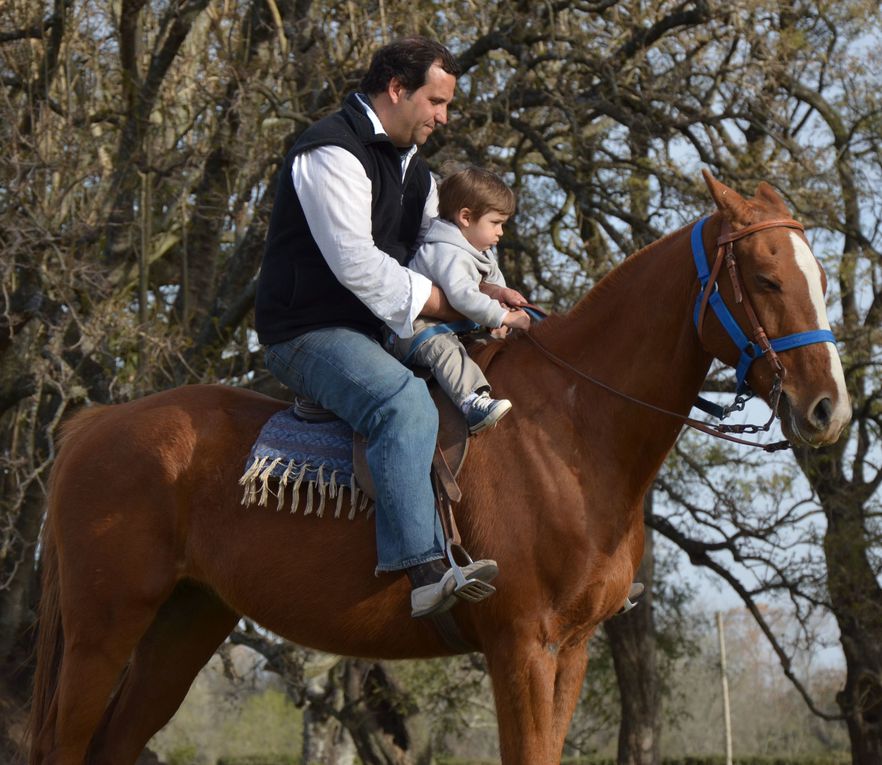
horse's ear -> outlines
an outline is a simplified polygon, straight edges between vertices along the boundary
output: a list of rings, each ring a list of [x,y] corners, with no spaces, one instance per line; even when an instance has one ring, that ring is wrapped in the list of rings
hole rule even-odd
[[[783,213],[787,216],[792,215],[786,204],[780,196],[771,185],[764,181],[761,181],[756,188],[755,199],[765,202],[778,211]]]
[[[712,197],[718,208],[732,225],[748,225],[750,221],[751,211],[747,202],[742,196],[732,189],[714,178],[708,170],[702,168],[702,174]]]

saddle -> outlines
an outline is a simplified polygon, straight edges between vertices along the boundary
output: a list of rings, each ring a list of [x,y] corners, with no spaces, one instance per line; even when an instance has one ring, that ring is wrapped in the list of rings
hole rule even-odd
[[[437,477],[450,500],[456,502],[461,499],[461,493],[455,481],[467,456],[469,433],[464,417],[456,406],[437,384],[427,368],[411,367],[413,374],[425,380],[439,414],[439,430],[433,467]],[[366,458],[366,437],[354,431],[352,461],[356,481],[361,491],[371,499],[375,499],[375,489]],[[293,411],[298,418],[306,422],[321,423],[338,419],[334,413],[305,398],[295,397]],[[500,343],[472,340],[469,344],[477,349],[473,354],[482,367],[486,368],[492,359],[502,347]]]
[[[432,466],[439,512],[447,539],[459,545],[459,536],[449,504],[461,500],[461,492],[455,480],[467,456],[469,432],[464,417],[451,400],[432,379],[427,370],[413,369],[415,374],[426,379],[439,416],[438,438]],[[367,438],[354,430],[352,437],[352,464],[356,482],[361,491],[373,501],[376,496],[376,491],[366,458]],[[321,423],[338,419],[334,413],[307,399],[296,396],[293,409],[295,416],[306,422]]]
[[[459,490],[456,486],[455,480],[465,460],[468,450],[468,430],[463,415],[441,389],[433,382],[430,386],[430,392],[439,414],[439,429],[434,466],[446,473],[444,480],[454,502],[459,500]],[[371,499],[375,499],[375,488],[367,462],[366,454],[367,440],[361,433],[353,432],[353,446],[352,461],[357,483],[363,492]],[[306,422],[325,422],[337,418],[333,413],[308,400],[295,397],[294,414]]]

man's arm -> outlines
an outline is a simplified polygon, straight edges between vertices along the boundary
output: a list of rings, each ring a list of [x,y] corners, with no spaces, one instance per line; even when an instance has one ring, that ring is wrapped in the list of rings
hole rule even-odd
[[[420,315],[426,318],[439,319],[443,321],[455,321],[464,318],[462,315],[453,309],[443,292],[437,285],[432,284],[430,295],[423,307],[422,311]]]
[[[403,338],[413,335],[412,323],[422,310],[432,291],[432,284],[428,279],[404,267],[376,246],[372,236],[371,207],[371,184],[360,162],[349,152],[338,146],[322,146],[296,156],[292,168],[292,180],[314,239],[334,276],[394,332]]]

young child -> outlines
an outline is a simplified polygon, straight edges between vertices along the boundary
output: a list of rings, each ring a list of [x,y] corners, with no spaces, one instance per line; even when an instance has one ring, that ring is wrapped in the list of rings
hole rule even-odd
[[[492,251],[502,234],[502,228],[515,209],[515,195],[496,174],[476,167],[471,167],[446,177],[439,186],[439,218],[433,221],[423,242],[408,267],[426,276],[441,288],[453,308],[479,325],[492,328],[505,327],[530,328],[530,318],[524,311],[509,307],[527,305],[526,299],[515,290],[507,288]],[[464,413],[470,433],[474,434],[494,424],[512,408],[510,400],[490,398],[491,387],[476,363],[472,361],[456,335],[444,331],[419,342],[421,330],[437,325],[437,321],[417,320],[414,324],[414,337],[406,339],[395,338],[393,351],[397,357],[415,365],[429,367],[442,388]],[[503,287],[503,304],[480,291],[481,281]]]

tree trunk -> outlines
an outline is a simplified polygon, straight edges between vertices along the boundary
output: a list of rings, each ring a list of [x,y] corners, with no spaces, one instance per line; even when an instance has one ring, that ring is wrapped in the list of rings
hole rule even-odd
[[[618,747],[618,762],[622,765],[657,765],[660,761],[659,747],[660,719],[658,713],[659,689],[652,604],[652,589],[654,570],[652,529],[645,527],[644,555],[636,577],[646,588],[638,606],[606,623],[621,701],[621,716]],[[649,137],[641,125],[635,124],[629,131],[629,152],[634,165],[628,186],[629,206],[633,220],[631,233],[634,248],[646,246],[653,238],[652,233],[637,222],[649,220],[649,201],[651,196],[648,175],[645,170],[649,149]],[[651,516],[653,492],[651,488],[644,501],[644,516]]]
[[[303,726],[302,760],[305,765],[316,763],[331,765],[356,765],[356,749],[352,739],[345,727],[336,715],[336,711],[344,704],[342,684],[342,678],[345,673],[345,661],[341,661],[326,674],[310,682],[308,692],[309,703],[304,707]]]
[[[646,527],[644,556],[636,578],[647,587],[636,608],[605,623],[605,629],[609,639],[621,701],[621,716],[618,745],[618,765],[660,765],[659,739],[661,728],[659,712],[660,686],[658,677],[652,602],[652,588],[654,572],[652,529]],[[645,512],[651,512],[652,496],[650,492],[645,501]]]
[[[346,660],[343,682],[345,702],[340,717],[353,739],[363,765],[411,765],[414,761],[412,754],[411,737],[407,724],[407,717],[416,712],[411,703],[396,685],[381,663],[362,660]]]
[[[800,464],[819,496],[827,518],[824,546],[830,607],[837,620],[841,633],[840,639],[846,660],[847,676],[845,688],[837,694],[837,702],[845,718],[850,737],[853,765],[878,765],[882,760],[882,595],[868,551],[873,542],[868,533],[866,504],[872,493],[871,485],[848,480],[840,468],[844,443],[817,451],[800,450]]]
[[[882,648],[878,639],[872,640],[856,626],[847,633],[843,631],[841,639],[845,651],[847,670],[847,678],[845,688],[837,694],[837,702],[845,717],[850,739],[853,765],[878,765],[882,760],[882,685],[879,680],[882,675]]]

